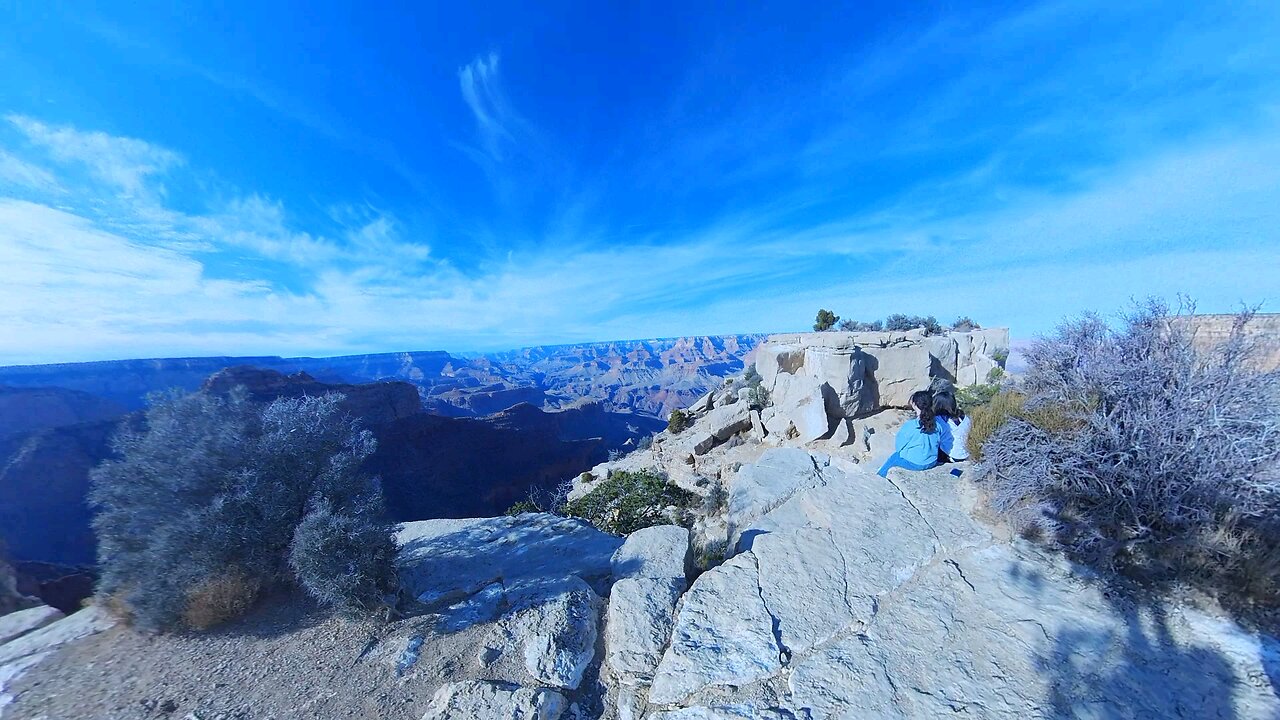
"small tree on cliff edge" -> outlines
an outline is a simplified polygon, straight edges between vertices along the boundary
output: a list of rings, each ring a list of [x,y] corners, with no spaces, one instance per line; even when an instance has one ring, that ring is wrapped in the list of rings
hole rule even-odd
[[[102,577],[97,593],[147,628],[207,627],[247,611],[260,589],[292,579],[322,602],[352,612],[377,609],[393,587],[394,526],[384,522],[380,482],[362,473],[359,466],[375,447],[373,437],[340,411],[341,395],[279,399],[265,406],[250,402],[241,387],[226,397],[203,393],[153,396],[142,428],[124,427],[114,442],[119,459],[105,462],[91,473],[91,501],[99,511],[94,520]]]
[[[839,316],[828,310],[824,309],[820,309],[817,313],[815,322],[813,326],[814,331],[820,332],[829,330],[836,325],[839,320]]]

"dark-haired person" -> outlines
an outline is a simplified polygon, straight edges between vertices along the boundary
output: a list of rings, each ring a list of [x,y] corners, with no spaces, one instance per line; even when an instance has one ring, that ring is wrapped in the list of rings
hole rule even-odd
[[[940,461],[946,460],[959,462],[970,458],[966,443],[972,421],[959,407],[953,394],[942,393],[933,396],[933,410],[940,432],[940,452],[946,457],[940,456]]]
[[[890,468],[897,467],[918,471],[927,470],[937,465],[941,437],[933,411],[933,397],[928,391],[918,391],[911,396],[910,403],[917,414],[916,418],[907,420],[897,433],[895,440],[896,450],[885,462],[878,473],[881,477],[886,477]]]

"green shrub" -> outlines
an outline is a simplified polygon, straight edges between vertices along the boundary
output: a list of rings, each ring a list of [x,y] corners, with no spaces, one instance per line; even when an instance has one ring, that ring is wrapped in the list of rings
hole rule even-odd
[[[979,407],[988,404],[996,394],[1000,392],[1000,386],[992,384],[981,384],[957,388],[955,392],[955,397],[961,409],[968,413]]]
[[[672,519],[667,510],[673,507],[679,511],[693,507],[699,500],[698,496],[671,483],[655,469],[636,471],[614,471],[599,485],[583,496],[564,505],[564,515],[585,519],[599,529],[613,534],[624,535],[646,527],[670,523]]]
[[[763,380],[753,364],[744,373],[743,380],[747,390],[746,396],[741,396],[752,408],[760,410],[770,405],[770,396],[768,391],[763,385]]]
[[[865,322],[849,319],[842,321],[839,325],[839,329],[843,331],[851,332],[881,331],[885,329],[882,321]]]
[[[378,560],[389,550],[392,526],[382,520],[382,498],[378,480],[362,473],[359,467],[376,446],[371,435],[340,411],[341,395],[280,399],[264,406],[250,402],[241,387],[226,397],[204,393],[155,395],[140,427],[126,426],[113,441],[119,459],[105,462],[92,471],[90,500],[97,510],[93,525],[99,539],[100,597],[108,598],[142,626],[157,629],[212,623],[246,610],[259,589],[294,579],[313,594],[323,585],[320,579],[298,570],[315,541],[336,552],[329,562],[367,574],[350,579],[352,588],[382,587],[393,581],[390,564]],[[362,542],[333,545],[316,529],[299,540],[295,533],[322,507],[330,523],[345,532],[362,528]],[[364,594],[347,597],[324,590],[316,598],[343,607],[367,604]],[[299,552],[299,564],[290,566],[292,552]]]
[[[820,332],[830,330],[839,321],[839,316],[828,310],[824,309],[820,309],[817,313],[813,329]]]
[[[982,461],[978,475],[987,487],[994,508],[1081,561],[1150,581],[1187,583],[1217,595],[1231,606],[1280,604],[1280,371],[1262,371],[1257,361],[1264,349],[1245,331],[1253,315],[1242,312],[1225,341],[1211,348],[1198,347],[1190,329],[1158,301],[1149,301],[1125,316],[1118,327],[1091,316],[1067,323],[1027,350],[1026,396],[996,396],[979,432],[980,408],[969,438],[981,446]]]
[[[998,363],[1001,368],[1005,368],[1009,355],[1009,349],[999,348],[993,352],[991,356],[994,361]]]
[[[967,316],[963,316],[956,319],[952,324],[952,330],[959,332],[968,332],[980,329],[982,327]]]
[[[1006,374],[1002,367],[997,366],[990,369],[986,377],[986,383],[989,385],[998,385],[1004,378]]]
[[[677,409],[670,412],[667,430],[673,434],[677,434],[688,428],[690,424],[689,416],[682,410]]]
[[[514,516],[527,513],[535,513],[539,511],[535,504],[529,500],[520,500],[511,505],[504,513],[507,516]]]
[[[892,314],[885,319],[884,328],[889,331],[905,331],[922,328],[926,335],[940,335],[946,332],[934,316],[912,316],[901,314]]]

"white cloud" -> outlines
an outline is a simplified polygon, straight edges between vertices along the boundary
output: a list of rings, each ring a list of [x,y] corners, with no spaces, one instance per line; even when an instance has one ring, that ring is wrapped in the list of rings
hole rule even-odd
[[[895,312],[971,315],[983,322],[1012,324],[1020,335],[1046,330],[1059,314],[1045,308],[1112,310],[1133,296],[1188,292],[1207,310],[1229,310],[1237,301],[1280,301],[1280,283],[1273,277],[1280,178],[1280,146],[1269,136],[1189,148],[1088,178],[1076,192],[1016,195],[1000,206],[937,219],[925,202],[905,201],[878,215],[854,215],[840,222],[796,231],[771,227],[767,218],[741,217],[662,243],[566,244],[482,259],[467,273],[432,258],[428,246],[403,240],[396,218],[369,208],[338,213],[349,229],[334,240],[296,230],[282,203],[251,194],[205,216],[173,215],[207,240],[207,247],[178,246],[123,234],[99,218],[26,201],[0,200],[0,265],[7,269],[0,298],[0,363],[193,354],[323,354],[431,348],[492,349],[529,344],[699,333],[779,331],[803,326],[818,306],[832,307],[843,315],[868,319]],[[238,276],[212,275],[209,262],[230,255],[242,260]],[[277,282],[278,267],[297,277],[298,286],[287,292]]]
[[[153,178],[184,162],[183,158],[174,152],[140,140],[113,136],[100,132],[84,132],[68,127],[53,127],[24,116],[10,115],[6,118],[33,143],[44,148],[58,161],[81,163],[86,166],[95,178],[117,189],[126,197],[143,197],[158,190],[163,195],[163,187],[153,182]]]
[[[60,186],[52,173],[34,164],[22,160],[0,149],[0,188],[5,184],[10,184],[26,190],[34,190],[48,193],[60,191]]]
[[[475,118],[482,142],[488,155],[495,160],[502,160],[504,155],[504,144],[515,141],[510,126],[515,120],[500,87],[498,74],[499,56],[492,52],[485,56],[481,56],[459,69],[458,74],[463,98]]]

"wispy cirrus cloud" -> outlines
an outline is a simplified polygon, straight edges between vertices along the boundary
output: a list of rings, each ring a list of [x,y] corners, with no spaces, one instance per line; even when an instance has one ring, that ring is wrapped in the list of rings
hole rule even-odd
[[[0,149],[0,183],[7,183],[28,190],[47,192],[56,191],[60,189],[54,175],[47,170],[35,164],[23,160]]]
[[[499,69],[500,56],[494,51],[477,57],[457,71],[463,99],[474,117],[481,144],[489,157],[496,161],[504,160],[507,145],[515,142],[513,127],[521,122],[510,107],[500,84]]]

